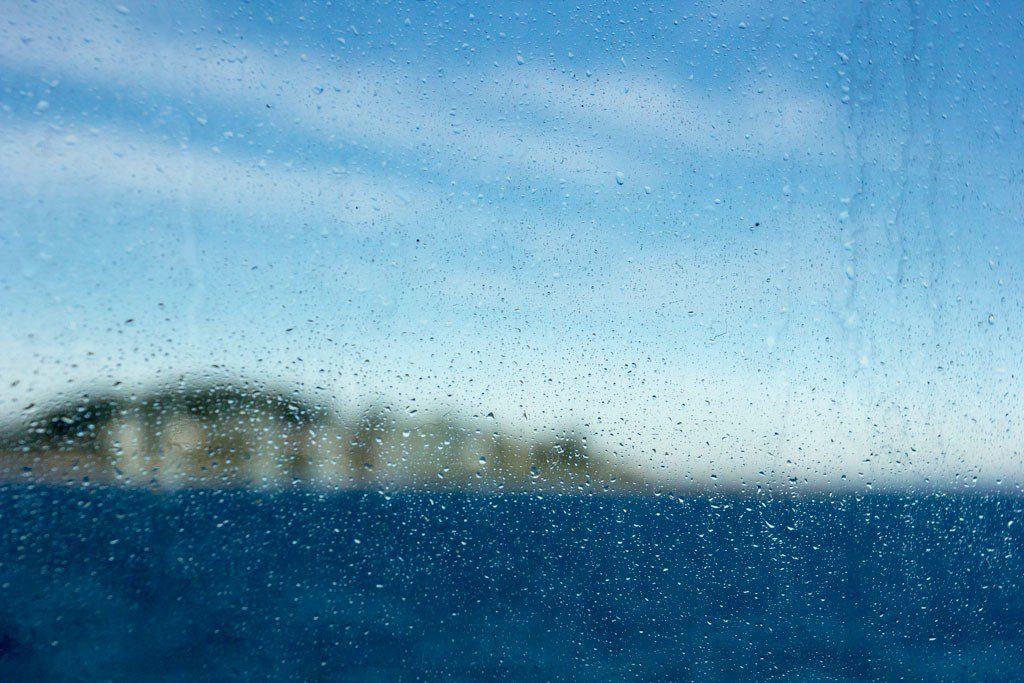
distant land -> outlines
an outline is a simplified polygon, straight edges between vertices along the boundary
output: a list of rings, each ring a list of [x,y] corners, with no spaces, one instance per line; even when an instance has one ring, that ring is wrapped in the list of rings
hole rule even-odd
[[[30,406],[23,419],[0,425],[0,481],[57,484],[88,484],[165,489],[192,488],[252,488],[395,489],[576,492],[643,491],[650,486],[635,466],[631,468],[588,446],[586,436],[570,430],[543,438],[525,439],[482,428],[479,423],[494,424],[488,417],[473,424],[456,419],[415,417],[385,406],[370,407],[347,419],[335,410],[302,397],[299,392],[269,389],[257,383],[183,381],[128,395],[87,393],[40,407]]]

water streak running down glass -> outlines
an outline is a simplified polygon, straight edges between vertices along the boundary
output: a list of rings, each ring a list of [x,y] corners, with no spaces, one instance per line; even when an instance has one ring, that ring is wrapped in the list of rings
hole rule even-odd
[[[706,2],[657,5],[438,2],[252,2],[114,3],[7,0],[0,11],[0,679],[9,680],[1024,680],[1015,659],[1024,642],[1024,412],[1024,190],[1024,10],[1008,0],[970,6],[950,1]]]

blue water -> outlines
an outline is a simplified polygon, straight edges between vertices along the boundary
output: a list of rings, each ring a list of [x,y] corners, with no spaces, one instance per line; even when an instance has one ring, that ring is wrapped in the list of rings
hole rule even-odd
[[[352,493],[323,496],[306,493],[192,492],[175,494],[23,487],[0,489],[0,680],[494,680],[1023,680],[1024,572],[1021,499],[991,497],[875,497],[801,501],[734,499],[691,500],[554,497]]]

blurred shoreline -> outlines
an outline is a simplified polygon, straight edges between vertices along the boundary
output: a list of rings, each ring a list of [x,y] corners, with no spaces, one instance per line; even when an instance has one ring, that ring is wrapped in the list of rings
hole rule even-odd
[[[185,381],[123,396],[110,393],[80,393],[78,397],[27,408],[25,418],[0,426],[0,481],[169,489],[200,488],[422,489],[427,490],[520,491],[552,490],[584,492],[590,490],[644,492],[651,482],[588,446],[586,436],[568,428],[528,438],[511,436],[495,428],[493,414],[472,422],[458,418],[410,415],[386,405],[372,406],[350,416],[289,391],[241,381],[211,382]]]
[[[1021,486],[968,480],[896,482],[851,481],[837,475],[826,486],[795,478],[723,479],[712,476],[709,481],[657,479],[630,458],[595,447],[581,429],[565,428],[514,434],[498,426],[493,414],[467,418],[400,410],[384,403],[348,414],[293,389],[244,380],[209,381],[183,378],[135,392],[83,391],[74,396],[26,406],[21,417],[0,422],[0,484],[146,489],[167,492],[192,489],[307,490],[316,492],[373,491],[389,494],[408,491],[546,495],[553,494],[692,498],[842,498],[867,495],[990,495],[1022,497]]]

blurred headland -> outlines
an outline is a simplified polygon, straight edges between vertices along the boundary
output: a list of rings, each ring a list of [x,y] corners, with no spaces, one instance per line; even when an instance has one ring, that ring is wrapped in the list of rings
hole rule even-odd
[[[562,492],[615,491],[640,492],[650,487],[640,472],[588,447],[587,437],[574,430],[552,432],[550,438],[524,438],[498,432],[490,415],[473,424],[460,418],[413,416],[385,405],[369,407],[345,418],[335,408],[308,399],[296,391],[251,382],[184,380],[128,395],[89,392],[41,406],[29,406],[23,418],[0,426],[0,480],[10,482],[101,485],[166,489],[193,488],[252,488],[395,489]]]

